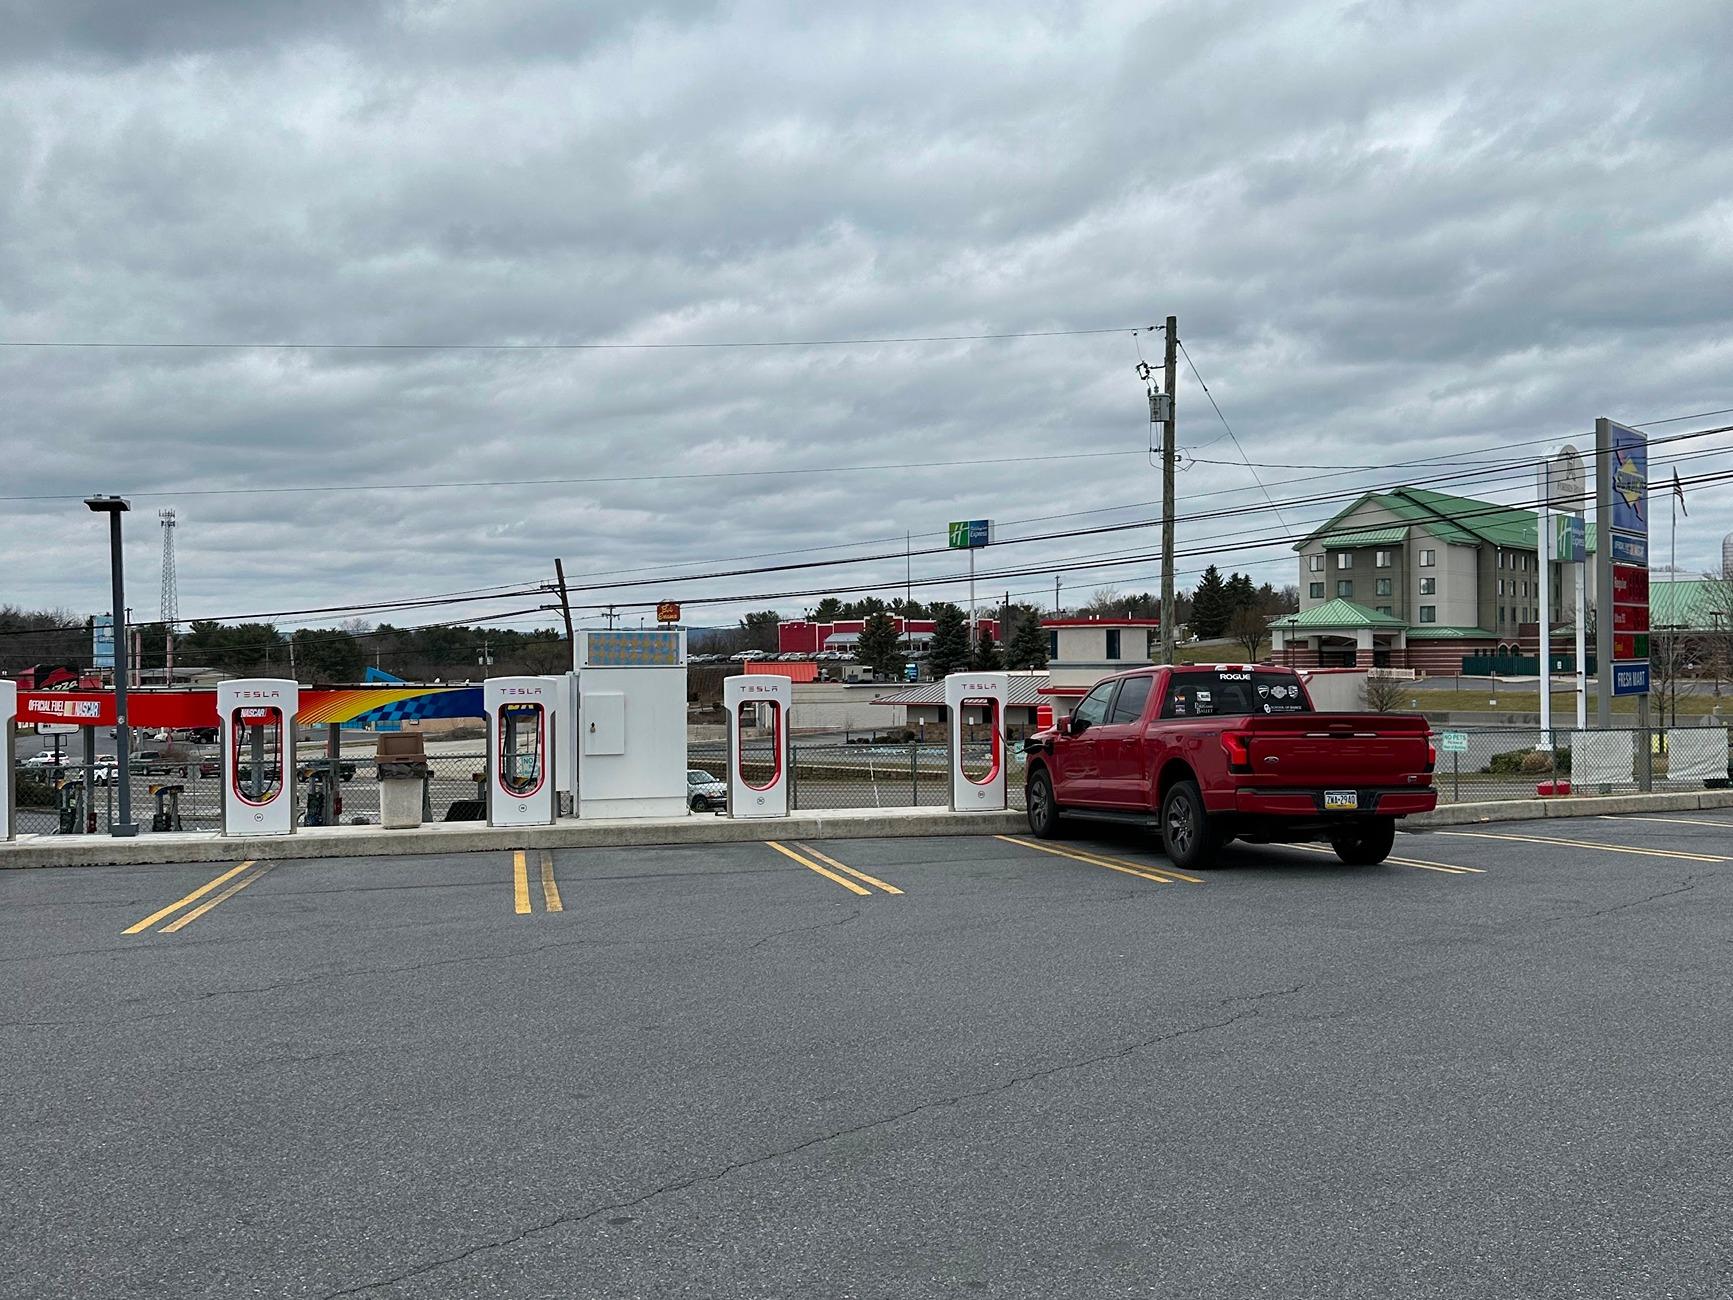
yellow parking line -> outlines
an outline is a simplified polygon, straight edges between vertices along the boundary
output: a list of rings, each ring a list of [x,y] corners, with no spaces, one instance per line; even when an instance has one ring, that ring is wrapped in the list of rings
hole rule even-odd
[[[1129,865],[1017,837],[1007,836],[994,836],[1001,841],[1091,865],[1129,874],[1157,883],[1175,883],[1165,877],[1141,866]],[[1195,883],[1203,883],[1193,878],[1185,877]]]
[[[515,909],[518,914],[528,914],[531,910],[525,851],[519,850],[514,852],[513,872],[514,876],[514,893]]]
[[[848,879],[833,872],[774,841],[766,841],[767,846],[810,870],[859,895],[870,896],[870,890]]]
[[[1475,838],[1579,848],[1641,856],[1709,863],[1723,863],[1733,860],[1728,857],[1658,849],[1642,849],[1596,842],[1547,837],[1481,832],[1441,831],[1431,833],[1448,836]]]
[[[1726,831],[1733,830],[1733,821],[1721,821],[1645,815],[1600,815],[1598,819],[1625,822],[1653,822],[1714,828]]]
[[[1385,859],[1389,864],[1407,866],[1450,874],[1486,874],[1485,869],[1391,856]],[[1319,845],[1296,843],[1289,843],[1285,847],[1326,854],[1334,856],[1334,850]]]
[[[801,844],[796,847],[802,852],[861,881],[878,888],[892,895],[903,895],[904,891],[864,872],[846,865],[806,844]]]
[[[254,865],[253,860],[246,860],[224,872],[188,894],[124,930],[122,934],[131,935],[144,931],[182,907],[195,901],[233,877]]]
[[[541,855],[541,880],[546,908],[548,912],[563,912],[563,905],[555,878],[551,852],[543,851]]]
[[[218,905],[247,887],[268,872],[275,863],[266,863],[253,873],[238,880],[227,888],[169,924],[164,926],[160,933],[174,933],[196,920]]]

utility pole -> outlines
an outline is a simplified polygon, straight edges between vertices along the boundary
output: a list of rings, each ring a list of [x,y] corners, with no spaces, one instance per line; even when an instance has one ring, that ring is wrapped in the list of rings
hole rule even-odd
[[[482,666],[484,679],[489,676],[489,669],[495,661],[491,649],[491,641],[485,637],[478,655],[478,665]]]
[[[567,583],[563,570],[563,561],[556,556],[554,562],[566,635],[568,643],[568,653],[575,666],[575,638],[569,602],[569,595]]]
[[[613,629],[616,616],[615,611],[615,606],[611,604],[607,606],[606,617],[609,630]]]
[[[1060,614],[1060,598],[1061,580],[1060,576],[1056,575],[1054,581],[1055,594],[1054,599],[1054,613],[1056,617]]]
[[[1162,488],[1162,521],[1161,550],[1162,554],[1160,628],[1162,652],[1161,663],[1172,664],[1175,657],[1175,584],[1174,561],[1175,539],[1174,525],[1175,497],[1176,415],[1175,391],[1177,372],[1177,316],[1168,315],[1165,326],[1164,390],[1167,398],[1163,431]]]

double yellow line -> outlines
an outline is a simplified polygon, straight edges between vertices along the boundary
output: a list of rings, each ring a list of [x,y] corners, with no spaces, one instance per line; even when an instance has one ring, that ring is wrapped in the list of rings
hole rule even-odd
[[[514,851],[514,906],[517,914],[529,914],[532,910],[527,854],[524,850]],[[563,904],[555,878],[551,852],[544,850],[540,852],[540,875],[545,911],[550,912],[563,912]]]
[[[1405,866],[1448,874],[1486,874],[1486,869],[1392,856],[1385,859],[1388,864]],[[1289,843],[1285,847],[1335,856],[1334,849],[1312,844],[1298,843]]]
[[[766,841],[768,847],[838,885],[858,895],[869,896],[872,890],[855,881],[877,888],[887,894],[901,896],[904,891],[873,876],[848,866],[804,843],[792,849],[774,841]]]
[[[243,875],[256,865],[253,860],[247,860],[224,872],[181,898],[124,930],[122,934],[133,935],[146,931],[182,908],[194,903],[230,881],[235,882],[161,928],[158,933],[174,933],[195,921],[266,874],[275,863],[268,862],[259,866],[249,874]]]
[[[1119,859],[1098,854],[1059,847],[1020,837],[1008,836],[995,836],[1001,841],[1114,871],[1139,877],[1160,884],[1182,882],[1197,884],[1206,883],[1201,879],[1187,874],[1165,865],[1157,868],[1129,860]]]
[[[1725,856],[1705,854],[1674,850],[1638,848],[1595,841],[1508,833],[1440,830],[1432,833],[1444,836],[1557,846],[1661,859],[1702,863],[1724,863],[1733,860]]]

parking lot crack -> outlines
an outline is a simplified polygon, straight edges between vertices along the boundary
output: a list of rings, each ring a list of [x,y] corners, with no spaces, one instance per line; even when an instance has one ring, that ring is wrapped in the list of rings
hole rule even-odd
[[[923,1114],[987,1099],[1034,1082],[1115,1062],[1168,1042],[1223,1030],[1261,1016],[1263,1002],[1299,994],[1304,984],[1223,999],[1213,1005],[1218,1008],[1249,1003],[1229,1016],[1169,1030],[1111,1049],[1007,1077],[991,1085],[938,1097],[875,1119],[830,1130],[780,1148],[660,1184],[636,1196],[548,1219],[410,1268],[391,1276],[325,1294],[322,1300],[336,1300],[396,1286],[547,1233],[581,1225],[601,1216],[635,1209],[662,1197],[725,1180],[736,1174],[761,1167],[839,1141],[891,1127]]]
[[[860,910],[858,906],[839,918],[822,922],[776,930],[758,938],[747,946],[748,950],[755,949],[772,940],[790,935],[839,927],[859,919]]]
[[[1590,919],[1638,907],[1662,899],[1676,896],[1693,891],[1696,887],[1697,879],[1694,874],[1686,877],[1674,888],[1653,893],[1613,906],[1577,915],[1576,919]]]

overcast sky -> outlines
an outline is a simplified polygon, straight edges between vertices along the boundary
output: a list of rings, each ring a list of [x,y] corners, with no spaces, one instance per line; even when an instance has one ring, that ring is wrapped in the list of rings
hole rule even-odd
[[[1597,414],[1635,422],[1733,407],[1733,97],[1726,88],[1733,10],[1724,0],[1324,3],[730,5],[659,0],[330,0],[0,0],[0,338],[11,341],[229,343],[708,343],[1113,329],[1058,338],[819,347],[577,351],[0,348],[0,437],[7,497],[130,493],[129,585],[137,617],[157,615],[158,508],[178,509],[183,618],[383,600],[550,579],[557,554],[575,584],[801,560],[940,545],[948,519],[992,516],[1004,536],[1153,517],[1160,492],[1137,356],[1160,359],[1161,334],[1129,332],[1169,315],[1270,493],[1279,500],[1476,467],[1522,443],[1587,435]],[[0,501],[0,601],[86,614],[108,608],[103,525],[74,499]],[[1179,387],[1182,516],[1265,500],[1184,364]],[[1298,579],[1291,551],[1264,543],[1334,511],[1318,505],[1180,525],[1180,546],[1279,584]],[[579,603],[769,593],[904,577],[900,557],[848,568],[702,581],[689,577],[574,597]],[[982,572],[1158,546],[1150,529],[985,551]],[[1708,567],[1733,521],[1733,485],[1697,493],[1679,539],[1681,568]],[[1154,563],[1066,575],[1066,604],[1099,586],[1155,588]],[[1514,501],[1530,477],[1503,468],[1455,489]],[[732,622],[749,606],[799,611],[812,597],[690,609],[692,623]],[[982,580],[988,591],[1052,600],[1051,576]],[[396,484],[388,491],[240,493],[240,489]],[[1429,456],[1444,466],[1340,471],[1285,466],[1374,466]],[[1686,461],[1686,474],[1733,469],[1732,452]],[[914,560],[916,579],[963,569],[941,555]],[[591,481],[529,486],[416,486],[553,478]],[[458,615],[449,608],[385,616],[400,624]],[[1730,422],[1725,416],[1656,427],[1656,435]],[[1182,587],[1207,560],[1181,559]],[[1733,447],[1725,434],[1681,447]]]

